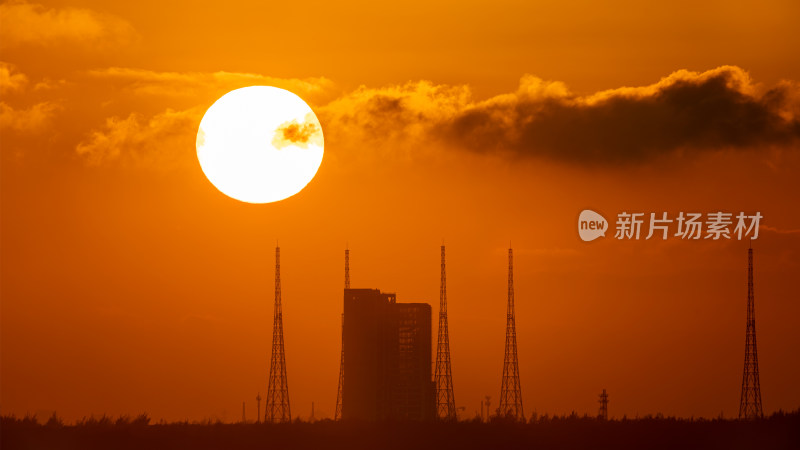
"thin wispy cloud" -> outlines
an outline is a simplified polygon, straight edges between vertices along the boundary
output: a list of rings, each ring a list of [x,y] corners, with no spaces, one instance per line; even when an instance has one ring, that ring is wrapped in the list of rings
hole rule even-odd
[[[60,104],[52,102],[40,102],[26,108],[15,108],[4,102],[0,102],[0,130],[11,130],[26,133],[41,131],[47,128],[50,124],[52,119],[62,108]]]
[[[168,109],[149,118],[133,113],[126,117],[110,117],[102,128],[91,132],[88,138],[77,145],[76,152],[93,165],[112,163],[130,164],[137,166],[166,167],[178,163],[194,153],[195,134],[203,111],[197,108],[178,111]]]
[[[19,72],[14,65],[9,63],[0,61],[0,93],[5,93],[11,91],[19,91],[23,89],[29,81],[25,74]]]
[[[0,47],[14,47],[18,46],[89,45],[96,48],[106,48],[130,43],[138,39],[138,35],[130,23],[123,19],[113,15],[85,8],[69,7],[55,8],[24,1],[11,1],[0,5]]]
[[[283,78],[267,76],[263,74],[220,71],[214,72],[163,72],[132,68],[112,67],[111,68],[91,70],[87,72],[91,78],[106,80],[119,84],[124,89],[139,95],[165,96],[169,97],[206,95],[210,93],[222,93],[242,87],[257,85],[273,86],[288,90],[309,101],[316,100],[329,93],[334,87],[333,82],[323,77],[297,78]]]

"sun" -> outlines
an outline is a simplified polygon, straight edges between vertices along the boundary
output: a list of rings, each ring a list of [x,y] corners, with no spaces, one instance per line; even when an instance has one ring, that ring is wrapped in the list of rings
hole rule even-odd
[[[285,199],[299,192],[313,179],[323,159],[324,141],[320,123],[311,108],[298,96],[286,90],[268,86],[252,86],[234,90],[222,96],[207,110],[201,121],[197,135],[196,146],[198,159],[203,172],[212,184],[223,193],[235,199],[250,203],[269,203]]]

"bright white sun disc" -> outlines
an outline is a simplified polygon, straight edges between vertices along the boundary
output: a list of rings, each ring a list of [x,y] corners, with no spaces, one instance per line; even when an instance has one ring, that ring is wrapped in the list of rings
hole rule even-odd
[[[299,96],[280,88],[265,86],[252,86],[234,90],[221,97],[208,109],[202,119],[198,130],[196,144],[197,154],[202,170],[212,184],[223,193],[237,200],[252,203],[268,203],[285,199],[301,191],[314,177],[322,161],[324,149],[323,133],[317,117],[308,105]]]

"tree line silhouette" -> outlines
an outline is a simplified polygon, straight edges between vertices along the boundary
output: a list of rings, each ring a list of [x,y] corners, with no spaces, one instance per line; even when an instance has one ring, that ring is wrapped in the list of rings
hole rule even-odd
[[[247,423],[226,423],[216,420],[153,423],[147,414],[114,418],[107,416],[82,418],[73,424],[65,424],[55,413],[43,422],[35,416],[16,417],[12,415],[0,417],[0,445],[4,450],[23,449],[163,449],[190,448],[194,450],[219,449],[298,449],[312,448],[341,449],[392,449],[413,450],[458,448],[463,449],[577,449],[581,448],[604,449],[800,449],[800,409],[787,413],[779,411],[764,419],[747,421],[721,418],[707,419],[664,417],[660,415],[606,420],[574,414],[558,416],[534,416],[530,422],[523,423],[496,416],[486,423],[478,419],[456,422],[337,422],[328,419],[314,422],[298,420],[285,424]]]

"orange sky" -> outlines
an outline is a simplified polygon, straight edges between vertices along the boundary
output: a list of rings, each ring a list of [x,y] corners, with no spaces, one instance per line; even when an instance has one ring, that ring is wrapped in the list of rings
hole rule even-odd
[[[352,285],[396,292],[400,301],[428,301],[438,312],[439,244],[447,241],[450,332],[456,401],[471,417],[486,394],[498,399],[502,369],[506,290],[506,250],[510,239],[514,248],[520,371],[526,413],[596,413],[598,392],[610,391],[610,415],[734,416],[738,410],[744,347],[747,245],[742,241],[579,241],[574,223],[581,209],[592,208],[612,219],[619,212],[762,212],[764,228],[755,244],[755,296],[764,412],[800,406],[800,304],[800,212],[795,207],[800,186],[800,63],[795,54],[800,35],[794,23],[800,12],[797,2],[670,2],[659,8],[635,2],[514,2],[380,5],[373,2],[334,2],[273,5],[262,2],[191,3],[86,1],[39,3],[7,2],[0,5],[0,89],[2,305],[0,404],[3,413],[58,413],[70,421],[91,414],[147,413],[166,420],[239,419],[242,400],[253,417],[256,393],[266,391],[271,334],[274,244],[281,243],[287,365],[293,414],[332,416],[338,376],[343,249],[350,244]],[[295,91],[315,109],[325,132],[325,156],[316,178],[300,194],[275,204],[250,205],[225,197],[206,180],[195,157],[195,134],[202,114],[219,96],[236,87],[271,84]]]

